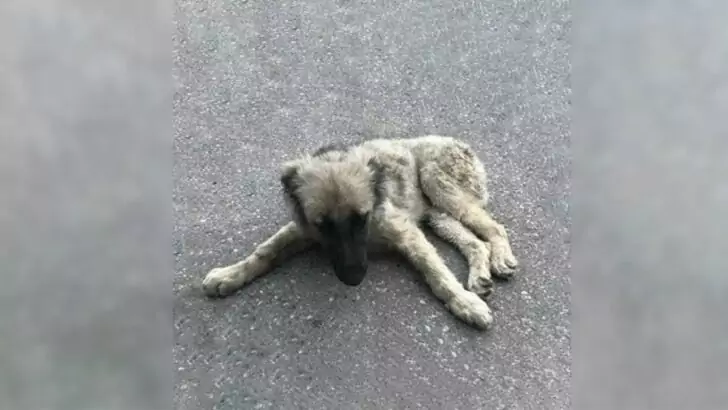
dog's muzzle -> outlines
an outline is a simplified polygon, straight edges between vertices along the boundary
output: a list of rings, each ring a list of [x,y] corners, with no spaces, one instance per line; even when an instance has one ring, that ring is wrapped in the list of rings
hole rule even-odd
[[[363,280],[367,272],[367,265],[345,265],[338,267],[334,267],[335,274],[340,281],[349,286],[358,286]]]
[[[340,281],[349,286],[357,286],[363,281],[368,269],[368,263],[366,249],[357,247],[353,248],[344,247],[336,250],[331,256],[333,268],[336,276]]]

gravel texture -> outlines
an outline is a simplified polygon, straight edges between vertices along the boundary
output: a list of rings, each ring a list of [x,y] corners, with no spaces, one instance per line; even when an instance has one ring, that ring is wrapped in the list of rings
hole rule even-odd
[[[175,408],[180,409],[356,409],[360,408],[559,409],[570,407],[570,362],[569,194],[570,188],[570,89],[569,34],[572,18],[566,1],[464,1],[393,2],[311,1],[179,0],[174,35],[174,212]],[[514,250],[522,265],[516,280],[498,285],[491,301],[497,323],[486,333],[476,331],[454,319],[430,293],[414,272],[394,257],[375,261],[363,285],[346,289],[315,254],[299,257],[229,298],[217,301],[206,300],[198,287],[207,270],[239,260],[286,221],[278,179],[278,163],[332,141],[353,142],[367,136],[413,136],[427,133],[453,135],[467,140],[479,152],[489,172],[493,213],[509,230]],[[438,247],[458,276],[465,280],[465,263],[459,255],[440,241]]]

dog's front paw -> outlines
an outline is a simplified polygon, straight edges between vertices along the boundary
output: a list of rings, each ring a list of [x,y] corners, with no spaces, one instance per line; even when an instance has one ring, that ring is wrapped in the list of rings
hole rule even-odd
[[[448,307],[453,314],[462,320],[480,329],[485,330],[492,324],[493,318],[489,306],[475,293],[464,291],[456,296],[448,303]]]
[[[225,297],[237,291],[242,285],[241,277],[242,277],[240,268],[236,266],[228,266],[230,267],[214,268],[207,274],[202,283],[202,288],[205,294],[210,297]]]
[[[514,256],[509,246],[505,245],[497,248],[494,247],[493,251],[491,254],[491,270],[493,274],[500,278],[507,279],[513,276],[514,273],[519,264],[517,260]]]

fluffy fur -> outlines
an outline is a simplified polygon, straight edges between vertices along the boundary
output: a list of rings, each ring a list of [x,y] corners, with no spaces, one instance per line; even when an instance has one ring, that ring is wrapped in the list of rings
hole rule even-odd
[[[273,265],[316,244],[321,245],[329,256],[337,277],[347,285],[355,286],[362,282],[367,270],[367,252],[373,247],[385,246],[403,254],[424,277],[434,293],[456,317],[483,330],[493,322],[491,311],[483,298],[492,292],[491,274],[508,278],[517,266],[504,227],[495,221],[486,210],[488,199],[484,167],[471,148],[460,140],[436,135],[409,139],[375,139],[352,147],[328,146],[297,160],[284,164],[281,179],[284,194],[291,211],[292,221],[255,249],[251,255],[234,265],[213,269],[203,280],[203,289],[207,295],[219,297],[229,295],[271,269]],[[469,275],[466,287],[459,283],[420,228],[423,223],[428,224],[436,234],[453,244],[468,259]]]

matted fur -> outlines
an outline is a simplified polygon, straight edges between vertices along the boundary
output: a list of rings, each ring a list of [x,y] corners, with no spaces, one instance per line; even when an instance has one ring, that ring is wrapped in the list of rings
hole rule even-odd
[[[342,281],[351,285],[360,284],[366,270],[366,248],[385,246],[401,253],[421,272],[434,293],[456,317],[483,330],[492,323],[492,312],[483,298],[492,292],[491,273],[501,277],[509,277],[517,266],[504,227],[495,221],[486,210],[488,199],[485,169],[472,149],[463,142],[450,137],[425,136],[411,139],[377,139],[350,147],[328,146],[283,166],[281,180],[293,220],[255,249],[251,255],[234,265],[213,269],[203,280],[203,289],[208,296],[227,296],[268,271],[279,262],[318,243],[340,246],[339,242],[352,242],[343,248],[348,257],[332,256],[335,270]],[[466,286],[459,283],[420,228],[421,223],[427,223],[437,235],[453,244],[468,260],[469,274]]]

